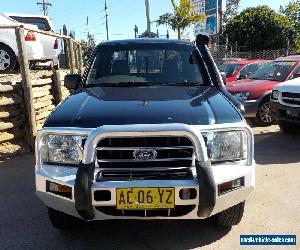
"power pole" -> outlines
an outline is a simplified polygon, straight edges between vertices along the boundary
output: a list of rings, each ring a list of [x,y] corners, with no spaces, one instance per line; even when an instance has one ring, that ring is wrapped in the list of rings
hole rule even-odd
[[[147,25],[147,31],[151,32],[151,27],[150,12],[150,0],[145,0],[146,11]]]
[[[137,38],[138,34],[138,28],[136,24],[134,28],[135,38]]]
[[[52,3],[48,2],[47,2],[44,0],[41,2],[37,2],[37,5],[42,5],[42,8],[44,16],[48,16],[48,9],[50,5],[52,8]]]
[[[107,41],[109,41],[108,28],[108,21],[107,6],[107,1],[105,0],[105,9],[104,7],[105,12],[106,24],[106,29]]]
[[[87,39],[88,41],[89,35],[89,18],[87,15],[86,22],[86,27]]]
[[[219,0],[216,0],[216,31],[217,45],[219,45]]]

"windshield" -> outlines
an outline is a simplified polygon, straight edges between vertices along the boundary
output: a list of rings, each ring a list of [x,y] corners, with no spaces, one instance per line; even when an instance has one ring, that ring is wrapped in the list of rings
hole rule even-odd
[[[294,66],[295,66],[296,62],[288,61],[274,61],[272,62],[268,62],[264,64],[251,75],[253,76],[249,77],[249,79],[268,80],[277,81],[281,81],[281,82],[285,80],[291,71]]]
[[[221,73],[222,72],[225,72],[226,74],[226,76],[227,78],[233,76],[233,74],[243,65],[239,64],[222,64],[219,69]]]
[[[86,85],[95,86],[93,85],[110,86],[113,84],[117,84],[125,86],[137,84],[144,85],[178,85],[186,83],[191,84],[202,84],[203,82],[198,65],[194,64],[195,58],[192,56],[194,48],[192,45],[166,44],[162,43],[153,44],[138,43],[134,43],[130,45],[103,45],[99,47],[98,52],[95,58],[87,78]]]

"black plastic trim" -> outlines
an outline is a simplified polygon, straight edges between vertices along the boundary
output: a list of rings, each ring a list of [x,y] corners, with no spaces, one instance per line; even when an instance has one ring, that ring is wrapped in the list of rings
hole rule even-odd
[[[215,206],[216,202],[216,192],[217,192],[210,161],[202,162],[196,161],[196,168],[197,176],[199,184],[199,203],[197,215],[200,217],[209,217]]]
[[[91,220],[95,218],[95,215],[94,210],[92,204],[92,196],[91,189],[94,179],[95,164],[94,163],[86,164],[80,163],[78,169],[76,176],[74,191],[75,205],[75,207],[79,215],[85,220]]]

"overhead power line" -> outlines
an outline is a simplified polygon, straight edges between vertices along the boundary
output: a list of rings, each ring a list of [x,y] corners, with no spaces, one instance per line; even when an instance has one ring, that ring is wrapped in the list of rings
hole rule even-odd
[[[37,5],[41,5],[42,6],[43,14],[46,16],[48,16],[48,10],[50,5],[52,8],[52,4],[53,3],[47,2],[44,0],[41,2],[37,2]]]

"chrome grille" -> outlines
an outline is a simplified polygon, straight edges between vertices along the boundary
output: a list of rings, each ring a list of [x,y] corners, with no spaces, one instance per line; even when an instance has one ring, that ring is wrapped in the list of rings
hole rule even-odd
[[[194,151],[193,144],[188,138],[184,137],[131,137],[129,138],[105,138],[98,143],[96,150],[98,164],[101,169],[106,169],[110,168],[117,169],[129,169],[172,168],[189,168],[193,165]],[[143,159],[136,159],[134,153],[138,151],[144,151],[155,152],[155,157]]]
[[[166,169],[162,168],[148,169],[142,169],[119,169],[117,170],[107,169],[99,171],[97,175],[96,180],[100,182],[103,181],[120,181],[143,180],[163,180],[170,179],[183,180],[192,179],[193,175],[191,169],[185,168],[172,168]]]
[[[298,93],[293,93],[283,92],[282,95],[282,101],[283,103],[295,105],[300,106],[300,94]]]

